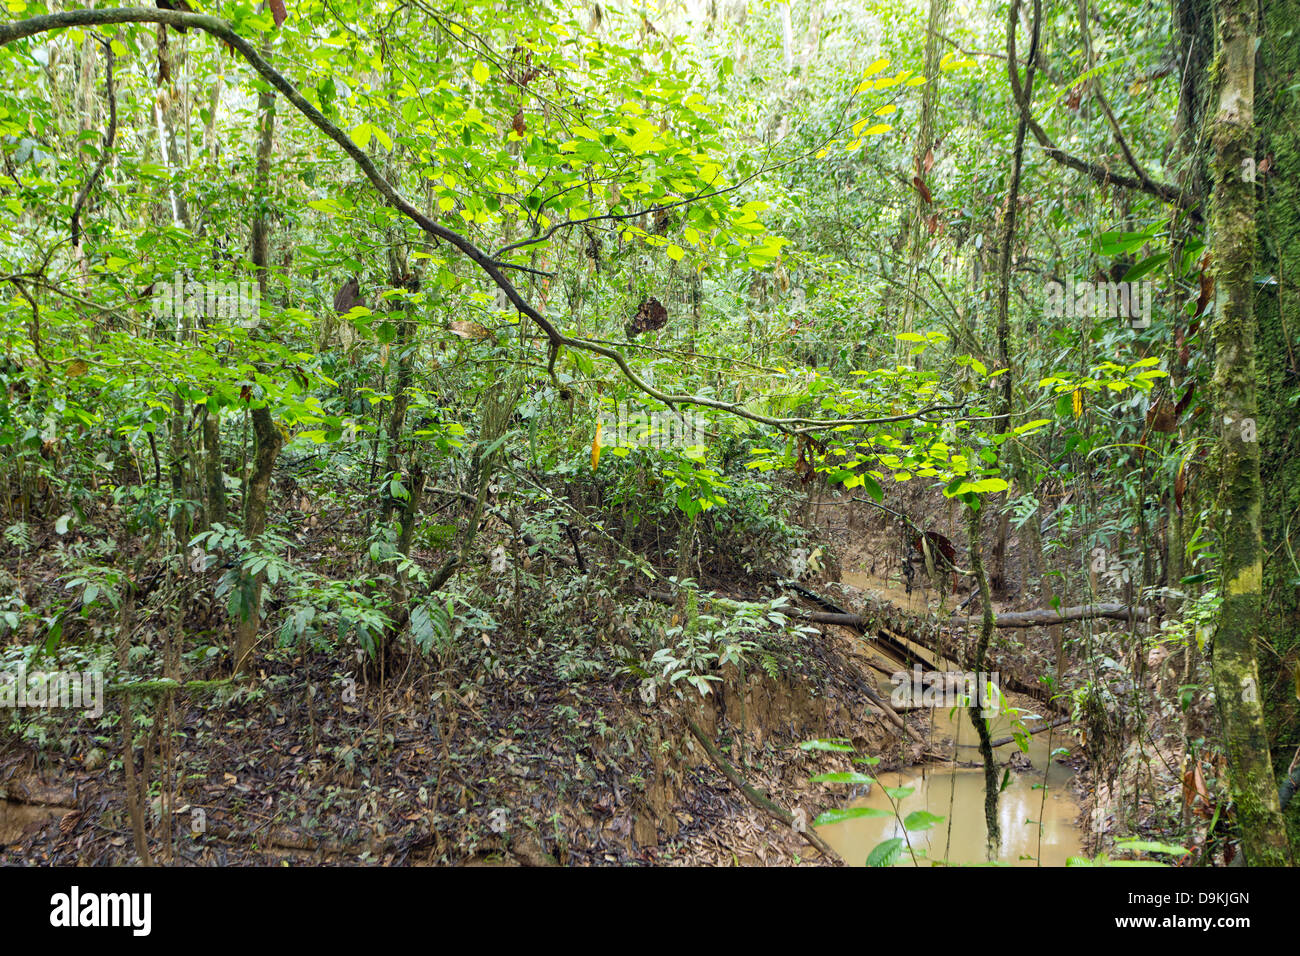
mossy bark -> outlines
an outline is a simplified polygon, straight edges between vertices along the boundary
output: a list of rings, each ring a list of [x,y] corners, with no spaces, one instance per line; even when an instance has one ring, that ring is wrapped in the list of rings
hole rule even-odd
[[[1212,670],[1229,766],[1229,781],[1248,863],[1255,865],[1285,865],[1289,854],[1260,698],[1256,646],[1261,610],[1263,545],[1261,527],[1262,493],[1255,362],[1255,146],[1254,91],[1257,15],[1254,0],[1220,0],[1216,5],[1215,111],[1209,122],[1212,146],[1212,253],[1218,299],[1212,327],[1215,349],[1214,386],[1220,436],[1218,449],[1220,476],[1218,511],[1222,609],[1212,657]]]
[[[1300,526],[1300,408],[1294,399],[1300,390],[1300,359],[1296,342],[1300,327],[1300,106],[1293,89],[1300,80],[1300,44],[1295,43],[1294,28],[1300,20],[1300,0],[1274,0],[1262,7],[1262,37],[1257,64],[1257,123],[1260,135],[1257,157],[1271,166],[1260,175],[1256,193],[1262,241],[1259,245],[1257,274],[1266,278],[1258,287],[1255,301],[1258,341],[1256,376],[1260,406],[1259,428],[1262,481],[1268,490],[1269,506],[1262,516],[1263,539],[1270,547],[1263,557],[1263,599],[1259,645],[1270,650],[1259,659],[1261,686],[1271,750],[1278,762],[1273,768],[1275,777],[1285,774],[1300,742],[1300,708],[1292,679],[1300,666],[1300,554],[1295,535]],[[1286,816],[1294,854],[1300,853],[1300,801],[1293,801]]]

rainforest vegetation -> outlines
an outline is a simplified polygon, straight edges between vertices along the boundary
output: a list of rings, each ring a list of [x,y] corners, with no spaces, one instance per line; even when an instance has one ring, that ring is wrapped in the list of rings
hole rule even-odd
[[[1300,396],[1300,154],[1300,0],[377,0],[190,0],[135,7],[8,0],[0,26],[0,862],[33,864],[1032,865],[1287,866],[1300,845]]]

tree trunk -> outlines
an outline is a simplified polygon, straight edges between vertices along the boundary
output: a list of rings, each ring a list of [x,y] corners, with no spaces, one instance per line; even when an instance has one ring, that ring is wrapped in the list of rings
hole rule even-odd
[[[1277,652],[1260,660],[1261,700],[1271,733],[1270,746],[1279,761],[1274,774],[1286,773],[1288,757],[1300,747],[1300,721],[1291,674],[1300,664],[1300,590],[1294,582],[1299,574],[1300,546],[1294,540],[1300,508],[1300,407],[1294,401],[1300,378],[1300,360],[1296,346],[1300,309],[1300,105],[1293,91],[1300,74],[1300,49],[1293,32],[1300,19],[1300,0],[1272,0],[1262,7],[1263,37],[1260,53],[1261,68],[1256,100],[1260,145],[1257,157],[1271,157],[1272,167],[1263,177],[1263,188],[1256,194],[1263,228],[1273,241],[1259,244],[1257,274],[1274,277],[1277,283],[1256,285],[1257,368],[1261,476],[1270,504],[1262,515],[1264,540],[1275,544],[1263,565],[1263,598],[1260,642]],[[1287,813],[1293,856],[1300,853],[1300,801],[1293,801]]]
[[[220,410],[210,401],[204,410],[202,418],[202,429],[206,493],[206,522],[209,527],[214,523],[225,524],[227,517],[220,429]]]
[[[1212,672],[1229,766],[1229,784],[1241,829],[1246,860],[1253,865],[1286,865],[1289,853],[1261,704],[1255,642],[1260,623],[1262,584],[1261,484],[1255,371],[1255,175],[1254,83],[1257,18],[1255,0],[1220,0],[1215,4],[1217,104],[1209,126],[1213,146],[1212,247],[1218,304],[1212,327],[1215,349],[1214,382],[1218,407],[1220,480],[1218,508],[1222,608],[1212,656]]]
[[[1000,842],[1000,830],[998,816],[999,783],[988,723],[982,712],[981,700],[988,691],[982,685],[969,708],[970,718],[977,731],[985,778],[985,812],[989,858],[993,859]],[[980,635],[971,669],[977,676],[982,675],[994,627],[994,616],[989,585],[983,566],[980,537],[982,508],[987,506],[982,501],[980,509],[968,507],[968,538],[971,572],[977,582],[983,609]]]
[[[244,533],[250,542],[256,542],[265,529],[270,482],[283,439],[273,419],[269,405],[264,403],[251,411],[255,443],[254,464],[245,489],[244,512]],[[252,227],[252,256],[261,295],[265,297],[268,285],[267,273],[269,232],[266,215],[270,163],[275,123],[275,101],[273,92],[259,92],[259,138],[255,179],[255,216]],[[262,595],[265,573],[261,572],[254,579],[251,598],[238,627],[233,651],[235,674],[247,673],[260,624]]]
[[[914,145],[913,168],[915,176],[928,189],[929,164],[933,162],[932,152],[935,140],[935,124],[939,109],[941,44],[939,35],[944,31],[948,14],[949,0],[930,0],[924,63],[925,84],[922,88],[922,96],[917,135]],[[919,264],[928,242],[929,233],[924,224],[928,215],[934,212],[919,186],[915,191],[913,211],[908,227],[908,262],[907,293],[903,305],[903,332],[913,332],[919,275]],[[913,360],[920,368],[920,355]]]
[[[994,406],[1000,417],[995,426],[998,435],[1005,434],[1009,428],[1009,416],[1012,406],[1013,373],[1010,361],[1010,277],[1016,232],[1018,199],[1023,166],[1024,144],[1027,132],[1027,121],[1022,113],[1018,122],[999,247],[999,260],[996,331],[998,367],[1006,370],[997,382],[998,398]],[[1006,556],[1009,531],[1009,516],[1000,512],[996,526],[996,534],[992,555],[991,589],[998,597],[1006,594]],[[1025,102],[1032,103],[1041,19],[1041,12],[1036,1],[1024,85]],[[1008,22],[1008,31],[1013,34],[1018,26],[1013,13]],[[1008,68],[1014,71],[1018,67],[1011,61]],[[1001,495],[1000,500],[1005,503],[1007,495]]]

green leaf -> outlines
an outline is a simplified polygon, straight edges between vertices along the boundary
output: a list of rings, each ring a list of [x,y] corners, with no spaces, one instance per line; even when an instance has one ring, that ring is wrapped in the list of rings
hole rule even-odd
[[[865,865],[870,868],[891,867],[899,858],[903,852],[904,844],[903,838],[896,837],[884,841],[873,848],[867,858]]]
[[[945,491],[951,497],[970,494],[984,494],[1004,491],[1010,486],[1003,478],[989,477],[972,482],[962,481],[950,494]]]
[[[908,815],[904,820],[904,828],[910,832],[924,831],[931,828],[934,824],[943,821],[945,817],[936,815],[924,810],[918,810]]]
[[[44,645],[44,650],[47,655],[52,655],[58,646],[61,638],[63,627],[61,615],[51,626],[47,635]]]
[[[866,818],[880,818],[885,817],[892,818],[893,814],[889,811],[870,807],[857,807],[853,808],[830,810],[819,815],[814,822],[815,827],[843,822],[847,820]]]
[[[853,752],[854,748],[847,738],[821,738],[801,742],[799,748],[808,751]]]
[[[1130,282],[1139,279],[1164,265],[1170,258],[1170,252],[1163,252],[1151,256],[1137,263],[1127,270],[1121,281]]]
[[[816,775],[810,778],[810,782],[819,783],[844,783],[858,785],[869,785],[874,783],[874,778],[855,772],[842,771]]]

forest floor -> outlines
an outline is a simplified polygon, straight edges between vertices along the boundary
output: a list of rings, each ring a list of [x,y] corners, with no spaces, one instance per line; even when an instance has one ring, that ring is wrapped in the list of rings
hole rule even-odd
[[[853,768],[842,755],[805,751],[797,745],[816,736],[850,739],[859,753],[882,757],[881,771],[950,756],[945,741],[932,739],[926,712],[905,715],[925,744],[903,734],[866,701],[864,685],[883,686],[863,657],[863,639],[846,628],[825,625],[798,638],[776,678],[726,667],[713,695],[654,702],[640,696],[636,678],[620,674],[618,640],[594,641],[578,623],[618,612],[617,596],[570,579],[564,599],[576,625],[567,633],[487,636],[471,680],[454,679],[427,656],[395,653],[365,668],[347,648],[267,647],[251,683],[134,696],[136,777],[145,784],[136,802],[154,862],[204,865],[299,864],[720,864],[830,863],[796,831],[746,799],[693,740],[686,718],[704,729],[748,783],[808,821],[852,797],[843,787],[808,782],[815,773]],[[121,864],[139,862],[121,758],[122,695],[110,696],[100,719],[56,711],[24,712],[0,743],[0,863]],[[854,607],[867,596],[916,613],[938,603],[934,588],[902,590],[888,524],[854,521],[850,507],[818,507],[804,517],[829,561],[805,582]],[[214,595],[218,573],[161,573],[154,597],[142,596],[140,663],[182,654],[188,679],[219,679],[224,671],[211,650],[228,638],[229,625]],[[37,527],[30,549],[0,555],[0,570],[34,607],[51,606],[63,589],[59,539],[51,523]],[[304,523],[296,545],[321,573],[356,574],[355,559],[331,532],[349,517],[321,512]],[[68,625],[56,661],[69,668],[112,631],[113,621],[86,619]],[[718,596],[753,599],[753,580],[706,582]],[[170,646],[168,633],[183,634],[184,648]],[[1035,645],[1028,661],[1045,659],[1046,650]],[[1078,749],[1064,760],[1082,770]],[[1081,799],[1093,792],[1080,772]]]

